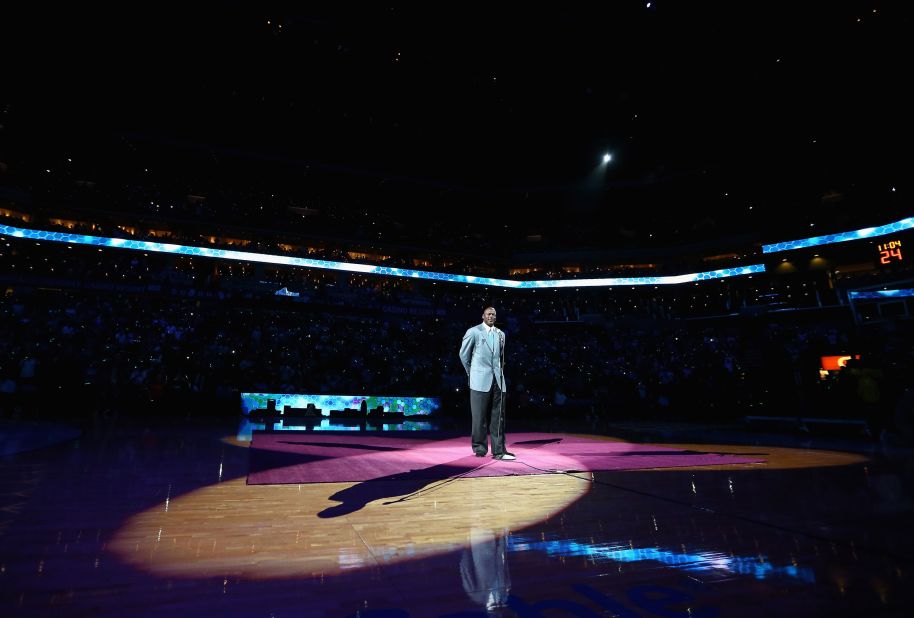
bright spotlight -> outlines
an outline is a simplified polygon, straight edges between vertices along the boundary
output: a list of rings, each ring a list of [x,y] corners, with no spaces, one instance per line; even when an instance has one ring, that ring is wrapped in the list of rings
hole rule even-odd
[[[605,164],[611,161],[612,157],[609,153],[605,153],[602,158],[602,162]]]

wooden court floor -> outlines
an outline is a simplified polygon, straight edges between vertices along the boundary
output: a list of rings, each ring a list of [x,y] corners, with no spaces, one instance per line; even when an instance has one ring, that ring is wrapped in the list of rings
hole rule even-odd
[[[223,420],[146,424],[121,418],[45,444],[26,440],[0,457],[0,616],[684,616],[908,616],[914,561],[914,459],[910,451],[861,442],[822,443],[775,440],[734,432],[727,441],[654,441],[650,443],[762,456],[766,463],[709,467],[505,477],[436,479],[421,487],[383,480],[368,488],[355,483],[247,486],[248,448]],[[334,518],[319,515],[354,490],[370,497],[362,507]],[[52,425],[5,421],[5,433],[54,432]]]

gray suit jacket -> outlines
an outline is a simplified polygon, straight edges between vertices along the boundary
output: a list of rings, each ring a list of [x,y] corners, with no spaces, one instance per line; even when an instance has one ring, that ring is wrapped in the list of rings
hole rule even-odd
[[[487,392],[491,390],[493,374],[502,392],[507,389],[503,372],[504,363],[505,335],[499,328],[495,327],[494,347],[489,343],[485,326],[480,324],[467,330],[463,338],[459,354],[462,363],[469,377],[469,385],[470,389],[483,392]]]

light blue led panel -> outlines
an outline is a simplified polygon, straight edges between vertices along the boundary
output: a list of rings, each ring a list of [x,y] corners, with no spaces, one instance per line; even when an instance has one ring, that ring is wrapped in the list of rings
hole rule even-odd
[[[393,276],[516,289],[545,288],[629,286],[652,285],[674,285],[765,272],[765,264],[758,264],[683,275],[665,276],[523,281],[462,275],[353,263],[202,247],[75,234],[55,231],[43,231],[0,225],[0,233],[16,238],[86,245],[224,259],[333,270],[366,274]]]
[[[309,403],[322,410],[323,417],[327,417],[332,409],[341,411],[346,408],[359,410],[364,400],[369,411],[381,406],[384,412],[401,413],[405,416],[428,415],[439,410],[441,405],[440,398],[424,397],[403,397],[368,395],[324,395],[273,393],[241,393],[242,414],[249,415],[253,410],[266,409],[268,399],[274,399],[277,413],[281,413],[286,405],[303,410]]]
[[[830,244],[877,237],[891,234],[914,228],[914,216],[896,222],[876,227],[866,228],[853,231],[771,244],[762,246],[763,253],[773,253]]]
[[[914,289],[909,288],[907,289],[899,289],[868,291],[852,291],[848,292],[849,299],[880,299],[897,298],[910,297],[914,296]]]

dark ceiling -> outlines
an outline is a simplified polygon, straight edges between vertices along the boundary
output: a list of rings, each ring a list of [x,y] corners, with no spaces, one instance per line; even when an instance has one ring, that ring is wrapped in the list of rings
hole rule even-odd
[[[121,140],[159,152],[206,152],[216,157],[248,160],[283,170],[270,182],[296,184],[301,168],[358,183],[390,182],[414,191],[450,191],[465,196],[468,211],[510,217],[551,210],[588,217],[610,213],[619,220],[662,222],[662,209],[704,217],[787,215],[811,221],[846,211],[898,209],[909,183],[912,100],[908,93],[911,21],[898,4],[875,2],[823,3],[727,2],[608,2],[535,9],[530,4],[426,5],[307,5],[279,10],[228,3],[215,11],[167,10],[155,5],[88,14],[25,15],[6,20],[7,59],[14,59],[4,103],[21,143],[62,145],[83,156],[105,160],[107,142]],[[608,166],[598,165],[604,151],[614,156]]]

